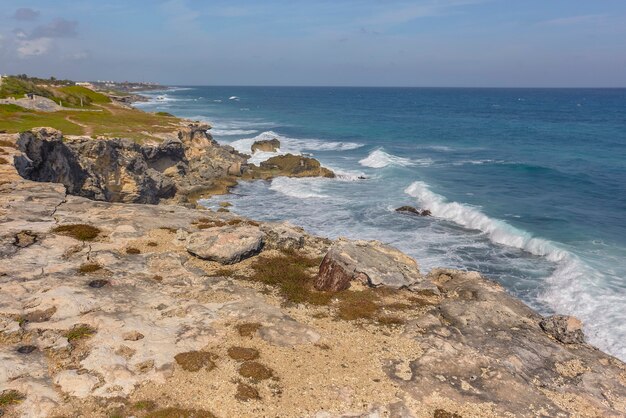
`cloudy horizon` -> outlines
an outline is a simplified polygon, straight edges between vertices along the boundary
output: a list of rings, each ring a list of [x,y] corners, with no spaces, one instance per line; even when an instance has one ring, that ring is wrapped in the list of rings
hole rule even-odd
[[[626,87],[626,3],[614,0],[595,2],[568,0],[515,2],[508,0],[438,0],[398,1],[350,0],[342,2],[322,1],[312,2],[275,0],[262,3],[245,0],[204,2],[197,0],[138,1],[131,4],[120,0],[104,2],[84,1],[78,5],[65,1],[6,1],[0,13],[0,73],[89,80],[150,81],[173,85],[252,85],[482,87]]]

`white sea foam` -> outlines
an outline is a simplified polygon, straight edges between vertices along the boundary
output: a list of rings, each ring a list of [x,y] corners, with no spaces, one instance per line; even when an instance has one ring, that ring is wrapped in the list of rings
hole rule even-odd
[[[540,300],[559,313],[575,315],[584,321],[588,341],[622,359],[626,359],[626,348],[622,343],[626,337],[626,329],[615,324],[626,324],[626,299],[624,293],[606,286],[606,277],[598,270],[590,266],[573,253],[559,247],[552,242],[544,239],[532,237],[528,232],[518,229],[500,220],[490,218],[477,208],[456,202],[449,202],[442,196],[431,191],[425,182],[416,181],[405,189],[405,193],[416,198],[422,207],[429,209],[434,216],[448,220],[467,228],[482,231],[492,242],[520,249],[535,255],[544,257],[556,264],[555,271],[546,279],[547,289],[540,295]]]
[[[255,141],[277,139],[280,141],[280,149],[276,152],[255,152],[250,160],[251,163],[257,164],[273,156],[290,153],[297,155],[303,154],[306,151],[342,151],[355,149],[363,146],[361,144],[350,142],[326,141],[318,139],[312,139],[292,138],[281,135],[273,131],[267,131],[251,138],[245,138],[231,142],[230,145],[240,152],[250,154],[252,145]]]
[[[211,129],[210,133],[219,136],[234,136],[249,135],[257,133],[259,131],[252,129],[248,130],[240,129],[218,129],[215,128]]]
[[[412,160],[408,158],[400,157],[387,153],[380,148],[373,151],[365,158],[359,161],[361,165],[372,168],[383,168],[391,165],[398,166],[426,166],[430,165],[434,162],[428,158]]]
[[[321,198],[325,198],[329,196],[322,194],[322,184],[325,180],[316,178],[309,179],[280,177],[273,180],[270,189],[290,197],[301,198],[299,199]]]

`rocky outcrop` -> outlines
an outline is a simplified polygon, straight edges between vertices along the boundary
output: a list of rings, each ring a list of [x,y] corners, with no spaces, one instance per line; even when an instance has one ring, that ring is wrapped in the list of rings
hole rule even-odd
[[[412,214],[420,216],[431,216],[431,211],[427,209],[421,210],[419,210],[412,206],[402,206],[394,210],[397,212],[403,212]]]
[[[259,168],[252,163],[248,172],[244,174],[244,178],[251,179],[269,179],[280,176],[297,177],[319,177],[334,178],[335,174],[330,170],[321,166],[320,162],[313,158],[290,154],[286,154],[272,157],[265,161],[260,163]]]
[[[559,341],[566,344],[581,343],[585,343],[584,334],[582,328],[582,322],[578,319],[571,316],[555,315],[543,319],[540,323],[541,328],[547,333]]]
[[[253,153],[258,151],[263,152],[276,152],[280,147],[280,140],[274,138],[270,140],[262,140],[256,141],[252,144],[251,149]]]
[[[193,193],[197,185],[209,186],[225,177],[240,174],[245,157],[232,149],[218,146],[207,133],[208,125],[191,124],[179,130],[178,137],[167,139],[158,144],[141,145],[133,141],[121,139],[99,139],[81,138],[65,139],[59,131],[49,128],[40,128],[22,133],[17,142],[22,154],[16,158],[16,169],[25,178],[37,181],[62,183],[71,194],[104,201],[114,202],[155,204],[164,199],[172,199],[184,202],[189,194]]]
[[[413,259],[396,249],[376,241],[351,241],[344,239],[339,239],[333,243],[320,265],[318,277],[315,282],[315,289],[326,291],[338,291],[348,289],[352,281],[356,280],[372,287],[384,286],[397,289],[406,288],[420,281],[421,277],[417,263]]]
[[[200,258],[225,264],[233,264],[258,253],[262,248],[264,240],[264,235],[258,227],[247,225],[236,225],[207,229],[190,235],[187,241],[186,250],[192,254]]]

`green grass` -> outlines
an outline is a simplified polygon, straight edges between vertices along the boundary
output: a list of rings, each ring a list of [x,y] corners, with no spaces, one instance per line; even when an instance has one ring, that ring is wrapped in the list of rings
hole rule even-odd
[[[0,98],[5,98],[14,97],[18,98],[23,97],[28,93],[32,93],[41,96],[53,99],[54,97],[54,93],[48,89],[34,83],[33,81],[20,79],[13,77],[4,77],[0,86]]]
[[[37,127],[51,127],[60,130],[65,134],[72,135],[79,135],[83,133],[83,128],[65,119],[67,112],[39,112],[23,108],[19,106],[10,104],[0,104],[0,130],[5,130],[9,133],[19,133]]]
[[[74,96],[79,98],[83,98],[83,103],[110,103],[111,99],[107,96],[101,93],[96,92],[92,90],[82,86],[75,86],[67,86],[58,88],[58,92],[59,91],[67,95]]]
[[[170,117],[174,117],[174,115],[170,114],[172,113],[162,111],[156,112],[155,115],[159,116]]]
[[[17,391],[13,390],[7,390],[0,393],[0,406],[6,406],[19,403],[26,397],[23,394]]]
[[[78,240],[85,241],[92,241],[100,234],[101,230],[95,227],[90,225],[80,224],[70,224],[66,225],[61,225],[53,229],[52,232],[62,235],[69,236]]]
[[[67,331],[64,335],[70,343],[71,342],[90,337],[97,332],[95,329],[87,325],[83,324],[75,325],[71,330]]]

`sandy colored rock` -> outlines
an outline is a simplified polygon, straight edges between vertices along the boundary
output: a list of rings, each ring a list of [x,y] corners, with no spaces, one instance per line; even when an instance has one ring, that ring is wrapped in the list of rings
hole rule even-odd
[[[207,229],[190,235],[187,241],[186,249],[192,254],[200,258],[218,262],[224,264],[233,264],[258,253],[262,249],[264,236],[258,227],[247,225],[237,226],[226,226]]]

